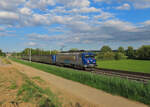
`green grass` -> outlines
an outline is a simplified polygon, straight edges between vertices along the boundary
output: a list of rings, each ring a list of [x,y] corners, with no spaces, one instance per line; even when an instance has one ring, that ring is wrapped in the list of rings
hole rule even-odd
[[[32,79],[37,80],[39,82],[44,82],[44,80],[43,80],[38,76],[34,76],[36,77],[32,77]]]
[[[11,84],[12,85],[8,88],[11,89],[16,89],[17,87],[17,85],[15,81],[12,81]]]
[[[117,70],[121,70],[130,71],[137,72],[150,73],[150,61],[142,60],[98,60],[97,62],[98,68],[104,68]]]
[[[1,60],[3,64],[11,64],[11,62],[5,57],[0,57]]]
[[[146,85],[145,85],[142,83],[134,81],[131,81],[129,80],[116,77],[111,77],[99,75],[94,74],[87,72],[83,72],[66,68],[63,68],[50,65],[43,64],[37,63],[32,63],[25,61],[20,60],[13,58],[12,59],[12,60],[29,66],[42,70],[46,72],[51,73],[55,75],[60,76],[67,79],[79,82],[83,84],[89,85],[90,86],[104,91],[115,95],[119,95],[130,99],[134,100],[150,105],[150,83]]]
[[[24,84],[19,88],[17,95],[17,99],[18,101],[29,102],[34,102],[34,101],[38,102],[39,107],[61,107],[61,103],[59,103],[57,98],[48,88],[44,89],[35,84],[34,82],[29,79],[26,79]]]

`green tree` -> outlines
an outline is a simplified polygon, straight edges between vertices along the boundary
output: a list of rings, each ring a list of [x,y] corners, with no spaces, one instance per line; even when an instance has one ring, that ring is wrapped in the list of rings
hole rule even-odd
[[[117,60],[126,59],[128,57],[123,54],[125,53],[118,52],[116,52],[114,58]]]
[[[123,53],[124,55],[125,51],[124,48],[121,46],[118,48],[118,52]]]
[[[129,46],[127,50],[126,51],[126,55],[127,55],[129,59],[135,58],[135,52],[132,46]]]
[[[54,55],[60,52],[56,50],[52,50],[54,51],[51,51],[51,55]]]
[[[0,48],[0,56],[6,56],[6,55]]]
[[[69,51],[71,52],[78,51],[78,49],[76,48],[71,48]]]
[[[150,59],[150,45],[144,45],[138,49],[137,52],[137,58],[142,59]]]
[[[113,60],[115,55],[114,52],[108,52],[102,53],[103,52],[99,53],[97,57],[98,59],[107,60]]]
[[[106,52],[112,52],[112,50],[109,46],[105,45],[101,48],[101,52],[105,53]]]
[[[0,48],[0,56],[2,54],[2,50]]]

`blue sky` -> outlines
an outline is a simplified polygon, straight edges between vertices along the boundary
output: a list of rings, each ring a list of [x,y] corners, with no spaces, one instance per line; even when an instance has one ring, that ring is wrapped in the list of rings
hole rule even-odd
[[[104,45],[109,45],[112,49],[116,49],[120,46],[127,48],[128,46],[132,46],[136,49],[142,45],[150,45],[150,0],[0,0],[0,49],[7,51],[20,51],[28,47],[36,48],[40,48],[48,50],[60,49],[61,47],[65,47],[64,50],[67,50],[71,48],[86,49],[100,49]]]

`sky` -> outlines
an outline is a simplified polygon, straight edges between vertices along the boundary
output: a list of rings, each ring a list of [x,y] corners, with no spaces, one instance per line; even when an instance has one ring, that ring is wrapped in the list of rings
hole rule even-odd
[[[22,51],[24,49],[29,47],[32,48],[39,48],[47,50],[52,50],[56,49],[58,50],[64,47],[64,50],[68,50],[72,48],[75,48],[89,50],[98,50],[104,45],[109,45],[113,49],[117,49],[120,45],[126,48],[129,46],[133,46],[134,48],[138,48],[142,45],[150,45],[150,0],[0,0],[0,49],[6,52]]]

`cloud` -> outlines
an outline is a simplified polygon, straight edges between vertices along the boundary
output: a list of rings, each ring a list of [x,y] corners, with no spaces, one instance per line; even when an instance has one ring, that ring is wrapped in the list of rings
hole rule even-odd
[[[53,0],[28,0],[30,1],[26,2],[25,6],[29,7],[30,8],[35,8],[44,9],[48,6],[50,5],[51,6],[55,5],[55,1]]]
[[[34,42],[30,42],[26,44],[28,45],[26,46],[36,46],[38,44]]]
[[[112,20],[107,20],[97,23],[96,25],[94,24],[89,23],[81,21],[76,21],[72,20],[72,22],[68,23],[66,23],[64,28],[60,30],[59,31],[64,33],[63,34],[57,35],[49,35],[33,34],[29,34],[28,36],[31,40],[46,41],[51,41],[51,43],[55,43],[71,44],[85,44],[89,43],[94,44],[92,43],[107,42],[132,42],[145,41],[150,40],[150,35],[149,37],[150,31],[145,25],[144,27],[138,26],[128,22],[124,22],[120,20],[116,19],[110,19]],[[64,32],[63,29],[67,29],[69,30],[64,30]],[[59,30],[55,30],[57,31]]]
[[[72,7],[70,8],[77,7],[81,7],[79,8],[86,7],[90,6],[90,1],[88,0],[56,0],[56,2],[62,4],[66,7]]]
[[[150,0],[125,0],[127,1],[123,0],[94,0],[94,2],[100,2],[100,3],[104,2],[110,4],[114,4],[112,3],[117,4],[123,3],[122,4],[125,2],[131,3],[134,7],[134,8],[139,9],[141,9],[150,8]],[[127,6],[126,5],[126,7],[127,7]],[[121,8],[121,7],[120,6],[120,8]]]
[[[133,4],[135,8],[140,9],[150,8],[150,0],[133,0]]]
[[[0,11],[0,24],[10,26],[16,24],[19,19],[19,15],[17,13],[4,11]]]
[[[10,19],[15,20],[19,19],[19,18],[18,14],[11,12],[2,11],[1,13],[0,11],[0,19]]]
[[[32,14],[32,10],[28,8],[25,7],[20,9],[20,13],[26,15],[31,15]]]
[[[106,10],[102,8],[99,8],[91,4],[90,0],[10,0],[0,0],[0,24],[8,27],[16,29],[17,33],[22,28],[30,27],[34,29],[34,31],[31,30],[29,34],[25,34],[28,41],[35,41],[27,43],[31,46],[37,45],[34,43],[39,43],[44,42],[48,43],[67,44],[85,44],[89,43],[93,44],[101,42],[113,42],[120,41],[118,42],[141,41],[145,41],[150,40],[150,21],[148,20],[142,23],[133,24],[133,23],[119,19],[120,17],[116,18],[121,14],[116,15],[116,14]],[[114,3],[119,7],[114,8],[121,10],[129,10],[133,6],[136,8],[141,8],[142,4],[147,3],[146,7],[142,7],[147,9],[149,2],[148,4],[148,0],[142,0],[145,2],[141,4],[141,0],[128,0],[124,2],[124,0],[95,0],[95,2],[99,2]],[[6,32],[7,28],[4,29],[0,27],[0,36],[7,36],[13,34]],[[39,28],[43,28],[40,31]]]
[[[88,7],[90,5],[90,1],[88,0],[31,0],[27,2],[26,5],[27,7],[31,8],[35,8],[44,9],[48,6],[53,6],[57,4],[61,4],[65,6],[63,7],[69,7],[70,8],[77,7],[81,8],[84,7]]]
[[[93,7],[82,7],[84,8],[76,9],[78,8],[73,9],[70,11],[68,12],[73,13],[71,12],[76,13],[85,13],[96,12],[100,12],[101,10],[102,9],[98,9]]]
[[[25,3],[26,0],[0,0],[0,10],[12,11],[16,11],[17,7],[24,3]]]
[[[150,25],[150,20],[148,20],[142,23],[142,24],[146,25],[144,26]]]
[[[128,3],[124,3],[124,4],[115,8],[118,10],[130,10],[130,5]]]
[[[107,12],[105,12],[101,11],[100,15],[93,16],[97,19],[106,19],[115,17],[114,14]]]

